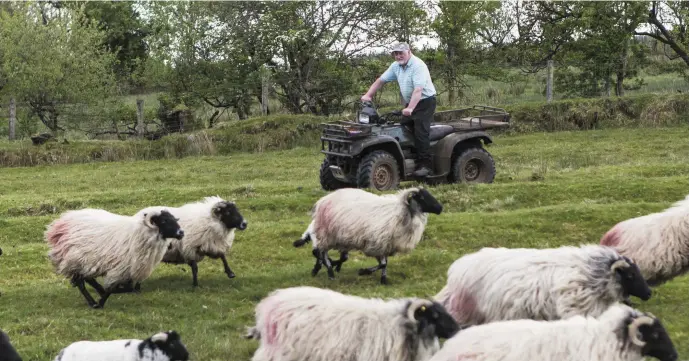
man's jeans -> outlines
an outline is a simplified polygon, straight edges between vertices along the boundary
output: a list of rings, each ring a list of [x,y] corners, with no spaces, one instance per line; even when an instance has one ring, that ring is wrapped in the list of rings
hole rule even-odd
[[[430,140],[429,136],[431,123],[433,120],[436,107],[436,97],[431,97],[422,100],[418,103],[411,115],[414,125],[414,131],[415,145],[417,152],[417,159],[416,164],[418,169],[424,166],[432,170],[432,164],[430,154]]]

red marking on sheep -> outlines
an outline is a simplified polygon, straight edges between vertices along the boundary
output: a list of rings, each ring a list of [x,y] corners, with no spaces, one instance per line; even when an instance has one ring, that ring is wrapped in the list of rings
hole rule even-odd
[[[471,320],[473,315],[478,313],[477,301],[475,297],[461,288],[458,292],[454,292],[450,297],[448,310],[458,323],[466,322]]]
[[[47,234],[47,240],[51,245],[56,246],[60,244],[62,240],[66,239],[68,235],[69,231],[69,225],[67,221],[59,220],[50,229]]]
[[[316,229],[317,237],[322,238],[327,234],[331,232],[329,228],[332,226],[332,216],[331,211],[332,205],[330,201],[324,201],[319,207],[315,225]]]
[[[620,236],[619,232],[615,226],[614,228],[607,232],[602,238],[600,242],[601,245],[613,247],[619,244],[620,242]]]

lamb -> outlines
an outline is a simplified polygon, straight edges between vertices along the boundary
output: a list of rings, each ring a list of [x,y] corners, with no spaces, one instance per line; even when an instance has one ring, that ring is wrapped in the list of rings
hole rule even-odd
[[[91,360],[110,361],[186,361],[190,358],[187,348],[181,341],[179,334],[175,330],[157,333],[144,340],[134,339],[126,339],[103,341],[81,341],[75,342],[62,349],[53,361],[86,361]]]
[[[132,282],[139,282],[149,277],[153,270],[163,257],[170,244],[169,238],[181,239],[184,234],[175,217],[167,210],[153,211],[141,211],[133,216],[119,215],[100,209],[86,209],[65,212],[48,226],[44,236],[50,248],[48,255],[57,273],[71,279],[71,284],[79,289],[89,306],[93,308],[102,308],[111,294],[133,292]],[[97,303],[85,288],[85,283],[91,285],[99,294],[101,298]],[[94,279],[100,276],[104,277],[102,286]]]
[[[9,336],[4,331],[0,330],[0,361],[22,361],[22,359],[19,355],[14,346],[11,344]]]
[[[312,221],[300,239],[293,242],[294,247],[300,247],[313,239],[312,253],[317,260],[312,271],[314,277],[325,263],[330,280],[334,279],[333,264],[339,272],[342,265],[348,258],[349,251],[358,250],[370,257],[376,257],[378,265],[373,267],[360,269],[358,275],[369,275],[378,270],[382,270],[380,282],[387,285],[387,258],[398,253],[407,253],[414,249],[422,238],[427,221],[427,213],[441,214],[443,207],[428,190],[421,188],[411,188],[402,190],[395,194],[377,195],[357,188],[343,188],[328,194],[317,201],[312,210]],[[332,249],[340,251],[340,259],[334,262],[328,257],[327,252]]]
[[[689,271],[689,195],[683,200],[679,201],[663,211],[625,220],[618,223],[605,233],[599,244],[615,248],[619,253],[634,260],[638,265],[644,278],[650,286],[655,287]]]
[[[457,324],[442,306],[432,301],[418,298],[410,298],[386,300],[346,295],[331,290],[305,286],[275,290],[256,306],[256,325],[248,329],[246,338],[259,340],[260,344],[251,361],[296,361],[300,360],[321,361],[341,361],[374,360],[417,361],[428,360],[439,348],[439,338],[449,338],[459,331]]]
[[[441,350],[432,357],[430,361],[455,361],[460,360],[483,361],[512,361],[535,360],[580,361],[598,360],[615,361],[642,361],[645,356],[654,357],[662,361],[673,361],[678,358],[678,354],[663,324],[651,314],[645,314],[623,304],[615,304],[598,317],[578,315],[568,319],[554,321],[518,320],[503,321],[472,327],[459,333],[445,342]]]
[[[583,245],[579,247],[569,246],[547,249],[509,248],[484,248],[477,252],[460,257],[449,267],[447,285],[433,298],[445,306],[461,326],[476,325],[497,321],[519,319],[554,320],[579,315],[598,316],[614,303],[623,302],[631,295],[647,300],[651,297],[652,292],[641,276],[639,269],[631,260],[618,254],[611,248],[598,245]]]
[[[247,227],[247,223],[234,202],[227,201],[217,196],[215,197],[207,197],[201,201],[187,204],[177,208],[173,207],[151,207],[147,209],[157,209],[164,208],[169,210],[179,219],[179,223],[185,231],[184,240],[172,241],[172,245],[163,258],[161,262],[173,264],[188,264],[191,268],[194,288],[198,286],[198,263],[207,256],[213,259],[221,258],[225,272],[230,279],[236,277],[235,273],[230,269],[225,255],[232,246],[235,235],[235,229],[244,231]]]

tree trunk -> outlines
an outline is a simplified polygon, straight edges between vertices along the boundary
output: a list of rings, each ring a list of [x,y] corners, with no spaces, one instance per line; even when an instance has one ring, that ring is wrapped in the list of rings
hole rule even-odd
[[[455,52],[453,47],[451,45],[448,49],[447,57],[449,66],[448,69],[448,102],[452,107],[455,103],[455,90],[456,82],[455,75],[456,77],[455,65],[456,63],[454,57]]]
[[[142,99],[138,99],[136,100],[137,110],[137,119],[136,132],[138,137],[141,138],[143,137],[144,129],[144,100]]]
[[[620,63],[617,71],[616,92],[616,96],[624,96],[624,89],[623,84],[626,74],[626,70],[628,61],[629,41],[626,39],[622,53],[620,56]]]

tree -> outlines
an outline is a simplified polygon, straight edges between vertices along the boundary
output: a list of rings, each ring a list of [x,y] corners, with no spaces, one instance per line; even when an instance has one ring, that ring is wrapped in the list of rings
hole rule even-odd
[[[45,126],[54,133],[65,129],[61,123],[61,116],[73,111],[81,105],[96,103],[114,92],[114,78],[112,71],[113,57],[105,52],[99,45],[103,42],[104,34],[94,27],[71,21],[80,14],[77,10],[62,10],[50,12],[41,3],[27,2],[16,5],[12,13],[0,9],[0,42],[2,71],[6,78],[5,85],[1,91],[3,95],[13,96],[20,102],[28,103],[32,114],[37,116]],[[73,118],[71,126],[76,126],[79,118]]]

